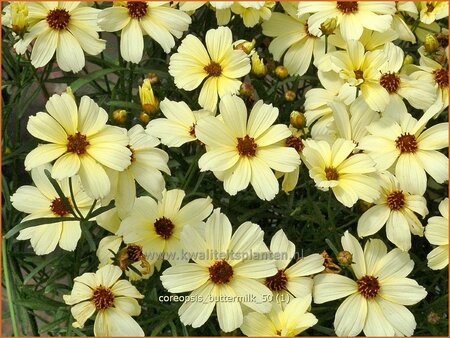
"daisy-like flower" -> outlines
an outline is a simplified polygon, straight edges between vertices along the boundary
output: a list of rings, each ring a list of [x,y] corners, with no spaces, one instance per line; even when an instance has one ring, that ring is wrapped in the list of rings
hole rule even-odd
[[[353,154],[356,145],[351,141],[339,138],[334,141],[331,147],[326,141],[315,141],[310,139],[305,141],[305,147],[303,151],[304,161],[309,170],[310,177],[314,179],[317,188],[324,191],[332,190],[337,200],[347,207],[351,207],[360,199],[370,203],[379,197],[380,193],[378,189],[378,180],[375,174],[376,170],[374,161],[368,155],[361,153]]]
[[[86,96],[82,96],[79,108],[78,109],[74,97],[66,93],[60,95],[54,94],[45,105],[48,113],[40,112],[29,118],[27,129],[34,137],[50,143],[40,145],[29,153],[25,159],[25,169],[30,170],[40,165],[56,160],[51,172],[53,178],[60,180],[78,174],[81,179],[82,186],[91,197],[96,198],[106,197],[110,190],[110,181],[103,166],[114,170],[121,171],[128,167],[131,161],[131,152],[127,147],[129,141],[127,136],[121,128],[106,125],[109,116],[104,109],[99,107],[93,100]]]
[[[340,29],[341,33],[345,40],[353,39],[358,40],[362,34],[364,28],[380,32],[386,31],[390,28],[393,18],[392,18],[396,11],[395,3],[387,1],[383,2],[375,1],[366,2],[362,1],[325,1],[321,2],[313,1],[300,1],[298,8],[298,16],[308,13],[314,13],[308,18],[309,31],[316,35],[320,33],[321,24],[327,20],[335,18]]]
[[[66,304],[71,305],[71,312],[76,321],[73,324],[74,327],[82,328],[87,320],[95,313],[94,332],[94,336],[144,336],[143,330],[135,320],[130,316],[137,316],[141,313],[141,308],[136,299],[141,299],[145,297],[132,285],[127,281],[118,279],[122,276],[122,271],[119,267],[111,265],[106,265],[98,270],[94,273],[86,273],[74,279],[74,285],[70,295],[64,295],[63,297]]]
[[[160,143],[158,139],[146,133],[144,129],[141,125],[135,125],[128,131],[129,143],[128,147],[131,152],[131,164],[124,170],[120,172],[111,170],[106,170],[110,178],[112,188],[109,195],[115,199],[115,204],[118,209],[119,216],[123,218],[133,206],[136,195],[136,188],[135,181],[154,197],[161,199],[165,184],[164,178],[162,172],[170,175],[170,170],[167,165],[169,158],[166,152],[155,147]]]
[[[388,104],[383,111],[384,115],[388,115],[394,117],[407,113],[407,109],[403,99],[406,99],[414,108],[426,110],[435,102],[436,98],[434,83],[430,78],[427,82],[413,79],[404,74],[400,73],[404,60],[404,54],[403,50],[392,43],[386,43],[384,49],[386,61],[379,70],[380,74],[379,83],[385,90],[384,96],[387,97]]]
[[[104,237],[99,243],[96,253],[99,260],[99,264],[98,269],[106,265],[113,264],[115,260],[117,264],[123,272],[124,271],[131,281],[135,281],[143,279],[147,279],[154,273],[154,266],[148,262],[142,250],[142,246],[131,244],[122,247],[123,237],[113,235]]]
[[[411,336],[416,326],[414,315],[403,305],[413,305],[424,299],[428,292],[414,280],[405,277],[412,271],[414,264],[407,253],[395,248],[388,253],[385,245],[381,240],[372,239],[367,242],[363,250],[357,239],[346,231],[341,240],[343,249],[351,253],[353,262],[351,268],[357,280],[337,274],[327,273],[317,275],[314,279],[314,287],[313,298],[315,303],[320,304],[348,296],[336,312],[334,324],[335,331],[338,336],[357,336],[362,330],[366,336]]]
[[[278,304],[274,303],[269,314],[263,314],[256,312],[251,312],[245,315],[243,324],[241,325],[240,330],[247,336],[287,336],[291,337],[297,335],[316,324],[318,320],[313,314],[308,312],[312,299],[310,295],[304,297],[292,299],[288,305],[284,309]]]
[[[159,118],[150,121],[146,128],[146,132],[151,135],[160,138],[162,143],[170,147],[179,147],[185,143],[197,140],[195,130],[197,122],[203,117],[212,115],[211,111],[204,110],[192,111],[185,102],[175,102],[166,98],[160,103],[160,108],[165,118]]]
[[[388,117],[383,117],[367,127],[370,134],[360,140],[358,148],[363,150],[376,162],[378,170],[387,170],[392,167],[402,188],[412,194],[423,195],[426,190],[427,182],[426,172],[438,183],[442,183],[448,179],[448,157],[436,150],[448,147],[448,123],[437,124],[425,130],[425,125],[431,116],[425,116],[418,121],[409,114],[404,114],[401,121],[397,122]]]
[[[227,94],[237,93],[242,82],[238,79],[248,74],[251,68],[248,56],[241,50],[233,50],[232,33],[228,27],[220,27],[208,31],[205,38],[206,44],[206,49],[198,38],[190,34],[183,40],[177,52],[171,56],[169,66],[169,73],[174,77],[174,81],[177,87],[190,91],[196,88],[206,79],[202,86],[198,100],[201,107],[213,112],[216,111],[218,96],[221,98]]]
[[[125,243],[128,244],[140,245],[150,264],[155,264],[159,271],[163,260],[168,260],[170,264],[178,264],[186,259],[182,254],[183,249],[180,242],[180,234],[183,228],[186,224],[197,225],[203,221],[211,212],[213,207],[211,203],[211,198],[201,198],[193,200],[181,208],[181,205],[185,195],[184,191],[177,189],[166,191],[165,189],[162,194],[162,199],[157,201],[147,196],[137,198],[131,211],[128,217],[124,218],[116,234],[123,237]]]
[[[35,186],[26,185],[19,187],[15,193],[11,196],[11,200],[13,207],[22,212],[30,214],[21,221],[23,222],[34,219],[49,217],[70,217],[70,211],[59,196],[45,174],[44,170],[51,170],[51,165],[42,165],[32,170],[31,175]],[[54,251],[58,244],[63,250],[74,251],[81,235],[80,221],[62,221],[57,223],[45,224],[28,228],[21,230],[17,239],[22,240],[30,240],[32,247],[37,255],[43,255]],[[76,175],[72,180],[72,185],[75,201],[70,200],[70,193],[69,182],[67,178],[59,182],[62,191],[73,208],[73,203],[75,202],[82,215],[85,217],[94,201],[87,196],[81,188],[79,179]]]
[[[35,1],[27,3],[29,28],[27,33],[14,46],[15,50],[20,54],[24,54],[29,44],[36,39],[31,55],[31,62],[34,67],[43,67],[48,63],[56,52],[56,61],[58,65],[62,70],[76,72],[80,71],[85,65],[85,59],[84,52],[91,55],[96,55],[105,49],[106,41],[99,39],[97,21],[98,9],[92,8],[85,3],[81,2],[51,1],[44,1],[42,2]]]
[[[449,93],[448,88],[449,86],[448,67],[444,67],[437,62],[427,57],[423,56],[420,59],[420,65],[411,67],[412,71],[410,74],[410,77],[422,83],[433,83],[436,95],[436,101],[434,105],[429,109],[432,109],[438,114],[445,110],[449,104]]]
[[[290,75],[302,75],[306,73],[314,55],[314,60],[320,59],[325,53],[325,44],[321,32],[317,35],[309,33],[307,21],[307,16],[297,17],[296,11],[292,9],[292,3],[282,4],[288,14],[274,12],[270,19],[262,24],[263,34],[267,36],[274,37],[269,46],[269,50],[276,61],[280,61],[284,53],[283,64],[288,70]]]
[[[207,152],[200,158],[198,163],[201,171],[212,170],[220,180],[224,181],[224,188],[230,195],[234,195],[239,191],[246,189],[250,183],[260,199],[269,200],[273,199],[279,190],[278,182],[272,169],[284,172],[293,172],[300,163],[299,155],[295,149],[279,143],[292,134],[286,125],[272,125],[278,116],[278,109],[266,104],[261,100],[254,105],[247,120],[247,109],[243,100],[236,96],[229,95],[223,98],[220,103],[221,119],[217,117],[206,117],[198,121],[196,129],[197,138],[206,145]]]
[[[419,11],[420,21],[426,24],[431,24],[437,20],[444,18],[448,16],[449,6],[447,1],[429,1],[425,2],[418,2],[417,4]]]
[[[244,26],[249,27],[253,27],[257,25],[261,21],[265,21],[270,19],[272,14],[272,9],[276,3],[273,1],[265,1],[257,2],[253,3],[248,1],[246,2],[239,2],[237,1],[232,3],[231,10],[232,12],[241,16],[243,20]]]
[[[313,254],[300,259],[288,268],[295,254],[295,245],[288,239],[283,230],[279,230],[272,238],[270,245],[270,251],[275,260],[277,272],[263,280],[264,284],[272,291],[273,295],[272,299],[274,303],[279,303],[284,307],[291,302],[294,297],[302,298],[312,295],[313,280],[311,276],[324,270],[324,258],[319,254]]]
[[[217,307],[217,316],[220,328],[226,332],[230,332],[238,328],[243,322],[243,305],[257,312],[266,313],[270,311],[271,307],[270,299],[271,291],[257,280],[274,274],[276,270],[273,260],[260,257],[252,257],[256,254],[264,255],[264,249],[255,249],[264,247],[263,238],[264,233],[258,225],[250,222],[246,222],[239,226],[232,236],[232,227],[228,219],[218,208],[213,213],[208,219],[202,235],[194,226],[186,225],[181,235],[181,240],[186,251],[190,253],[193,263],[185,263],[170,267],[163,272],[161,279],[163,286],[171,293],[192,292],[178,311],[182,324],[197,327],[202,326],[210,316],[214,308]]]
[[[435,216],[430,218],[425,229],[425,236],[430,243],[438,246],[427,255],[428,265],[431,269],[436,270],[445,268],[448,264],[449,259],[448,223],[449,225],[448,212],[448,198],[445,198],[439,205],[439,210],[442,216]]]
[[[372,235],[380,230],[382,226],[386,224],[386,232],[387,238],[399,248],[404,251],[408,251],[411,247],[411,233],[416,235],[423,236],[423,227],[420,221],[414,212],[418,213],[423,218],[429,213],[424,196],[414,195],[402,190],[400,185],[395,177],[390,172],[382,172],[380,176],[379,184],[381,188],[381,195],[374,203],[375,205],[371,207],[362,215],[358,221],[358,236],[363,237]]]
[[[103,30],[110,32],[121,31],[120,48],[121,54],[124,60],[135,63],[139,63],[142,59],[144,48],[144,40],[143,36],[147,34],[161,46],[165,53],[169,53],[175,44],[174,36],[179,39],[187,29],[192,19],[185,13],[169,6],[168,2],[152,1],[128,1],[121,4],[102,10],[98,15],[99,25]]]

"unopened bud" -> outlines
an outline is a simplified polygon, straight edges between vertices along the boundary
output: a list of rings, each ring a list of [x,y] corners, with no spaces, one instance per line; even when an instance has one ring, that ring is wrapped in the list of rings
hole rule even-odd
[[[305,125],[306,120],[304,114],[298,111],[295,110],[291,112],[290,117],[290,123],[294,128],[299,129],[303,128]]]
[[[11,26],[13,31],[19,34],[23,33],[25,32],[27,28],[28,10],[28,5],[24,2],[11,2]]]
[[[262,59],[261,60],[256,52],[252,57],[251,60],[251,67],[252,73],[258,77],[264,77],[267,73],[267,69]]]
[[[414,62],[414,58],[413,56],[408,54],[408,55],[405,56],[403,63],[403,65],[413,64]]]
[[[320,27],[320,29],[324,35],[329,35],[333,34],[336,28],[337,24],[337,19],[333,17],[334,18],[329,18],[322,23]]]
[[[141,112],[139,116],[139,120],[145,125],[149,123],[150,119],[151,119],[149,114],[143,111],[144,112]]]
[[[155,84],[159,83],[160,80],[158,75],[156,73],[152,72],[151,72],[146,75],[146,79],[149,79],[151,85],[155,85]]]
[[[128,113],[126,110],[120,109],[116,109],[118,110],[113,111],[112,116],[113,121],[117,123],[118,124],[122,124],[126,122]]]
[[[244,82],[243,82],[240,87],[240,92],[239,90],[240,95],[247,97],[248,97],[252,96],[254,92],[254,88],[250,83]]]
[[[285,100],[289,102],[291,102],[295,100],[296,98],[296,93],[294,91],[288,90],[286,92],[285,90],[284,96]]]
[[[440,320],[441,318],[436,312],[432,311],[428,313],[427,318],[428,323],[432,324],[433,325],[437,324]]]
[[[236,45],[235,48],[243,51],[247,54],[250,54],[254,48],[256,43],[256,40],[254,39],[253,38],[251,42],[244,40]]]
[[[284,66],[280,65],[275,68],[275,73],[280,80],[281,80],[285,79],[288,75],[288,69]]]
[[[425,38],[424,46],[426,51],[430,54],[434,53],[438,48],[440,45],[439,41],[437,39],[434,35],[430,34],[427,34]]]
[[[141,104],[143,111],[149,114],[154,113],[159,107],[159,102],[157,98],[155,96],[153,92],[150,80],[147,78],[145,79],[144,80],[143,85],[139,87],[139,93]]]
[[[337,256],[337,260],[340,264],[344,266],[348,266],[352,264],[352,255],[350,252],[346,251],[340,251]]]

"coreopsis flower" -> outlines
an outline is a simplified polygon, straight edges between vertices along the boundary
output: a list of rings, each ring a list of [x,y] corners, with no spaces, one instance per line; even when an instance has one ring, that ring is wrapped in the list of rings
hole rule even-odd
[[[131,152],[127,147],[129,141],[127,136],[120,127],[106,125],[109,116],[104,109],[99,107],[90,97],[83,96],[78,108],[73,96],[65,93],[61,95],[54,94],[45,105],[48,113],[40,112],[29,118],[27,129],[32,136],[49,143],[40,145],[29,153],[25,159],[25,169],[30,170],[42,164],[49,163],[56,160],[51,171],[52,177],[59,180],[79,174],[82,185],[90,197],[97,198],[105,197],[110,191],[110,181],[104,167],[119,171],[123,170],[129,166],[131,161]]]
[[[166,54],[175,46],[175,37],[179,39],[187,29],[192,19],[184,12],[171,7],[166,2],[144,1],[127,1],[122,4],[102,10],[98,15],[99,25],[103,30],[110,32],[121,31],[120,46],[120,51],[124,60],[135,63],[139,63],[142,59],[144,48],[144,35],[148,35],[160,45]]]
[[[295,10],[292,10],[292,6],[296,3],[282,3],[287,14],[275,12],[268,21],[263,22],[262,26],[264,35],[274,37],[269,46],[269,50],[276,61],[282,61],[284,66],[288,69],[289,74],[294,75],[302,75],[306,73],[311,63],[312,58],[319,60],[325,53],[325,45],[322,31],[316,35],[309,32],[307,21],[307,16],[298,17]]]
[[[356,146],[352,141],[339,138],[331,145],[325,141],[316,141],[309,139],[305,141],[305,147],[303,151],[304,161],[309,170],[310,177],[314,179],[317,188],[324,191],[331,189],[339,202],[348,207],[352,206],[360,199],[369,202],[373,202],[380,194],[378,187],[378,180],[375,174],[376,170],[374,161],[367,155],[363,153],[353,153]]]
[[[233,1],[179,1],[179,9],[187,12],[192,13],[201,7],[206,4],[210,5],[213,10],[215,11],[217,23],[220,26],[228,24],[231,18],[231,6],[233,5]],[[261,3],[261,1],[257,2],[254,3]]]
[[[171,293],[192,292],[180,308],[178,312],[182,324],[197,327],[202,326],[211,315],[213,309],[217,306],[217,316],[221,330],[230,332],[238,328],[243,322],[243,305],[257,312],[266,313],[270,311],[271,307],[270,299],[271,291],[257,280],[274,274],[276,270],[273,260],[264,258],[263,254],[268,254],[267,249],[256,249],[264,247],[263,238],[264,234],[259,225],[249,222],[241,223],[232,236],[232,227],[226,215],[220,213],[220,209],[215,209],[206,222],[204,232],[200,233],[198,228],[187,224],[181,233],[181,239],[183,246],[194,262],[175,265],[165,270],[161,277],[162,284]]]
[[[378,49],[382,49],[386,43],[391,42],[398,39],[398,34],[392,29],[382,32],[378,32],[367,29],[364,29],[362,35],[358,40],[364,47],[365,51],[373,51]],[[338,29],[334,34],[329,36],[328,43],[339,48],[343,49],[347,49],[347,40],[345,40]]]
[[[380,85],[380,69],[387,60],[386,56],[382,50],[365,51],[363,44],[356,40],[348,40],[346,50],[328,53],[319,61],[317,66],[321,71],[326,72],[331,71],[336,73],[339,77],[345,81],[345,85],[354,91],[353,98],[357,97],[358,89],[365,100],[371,109],[382,112],[384,111],[389,102],[389,96],[385,89]]]
[[[310,294],[301,298],[293,298],[284,309],[278,304],[274,303],[269,314],[263,314],[256,312],[251,312],[245,315],[243,323],[240,327],[240,330],[247,336],[287,336],[291,337],[297,335],[316,324],[318,320],[313,314],[308,312],[312,299]]]
[[[270,245],[270,251],[274,259],[277,270],[273,275],[266,277],[263,281],[266,286],[273,292],[272,302],[279,303],[284,307],[291,302],[294,297],[302,298],[312,295],[313,280],[311,276],[324,270],[324,258],[318,254],[313,254],[301,258],[292,265],[288,267],[295,255],[295,245],[288,239],[283,230],[279,230],[272,238]]]
[[[223,98],[220,103],[221,118],[215,117],[206,117],[198,121],[196,129],[197,138],[206,145],[206,153],[200,158],[198,163],[201,171],[212,170],[218,178],[224,182],[224,188],[230,195],[234,195],[239,191],[246,189],[250,183],[260,199],[269,200],[273,199],[280,189],[272,169],[284,172],[294,171],[299,164],[300,159],[296,149],[278,143],[292,134],[286,125],[272,125],[278,116],[278,109],[266,104],[261,100],[256,103],[247,118],[247,109],[243,100],[236,96],[229,95]]]
[[[351,278],[337,274],[327,273],[317,275],[314,279],[314,285],[313,298],[315,303],[320,304],[345,297],[347,297],[337,310],[334,322],[335,331],[338,336],[357,336],[362,330],[366,336],[411,336],[416,326],[414,316],[404,305],[415,305],[428,294],[415,280],[405,277],[412,271],[414,264],[407,253],[397,248],[392,250],[388,253],[385,245],[380,239],[372,239],[367,242],[363,250],[359,242],[347,230],[341,240],[342,246],[345,250],[351,253],[353,262],[350,266],[355,278]]]
[[[129,244],[121,248],[124,239],[120,236],[111,235],[103,238],[99,242],[96,254],[99,260],[99,264],[98,268],[111,264],[116,263],[125,273],[131,281],[135,281],[143,279],[148,279],[154,273],[154,266],[149,263],[143,253],[142,248],[140,245]]]
[[[376,163],[378,170],[387,170],[392,167],[402,188],[412,194],[423,195],[426,190],[427,182],[426,172],[438,183],[442,183],[448,179],[448,157],[436,150],[448,147],[448,123],[439,123],[425,130],[425,125],[431,116],[425,116],[418,121],[409,114],[404,114],[401,121],[397,122],[389,117],[383,117],[366,128],[371,133],[360,140],[358,148],[364,150]]]
[[[137,198],[131,211],[127,217],[123,219],[116,234],[123,237],[124,243],[129,244],[140,245],[144,254],[150,264],[155,264],[159,271],[163,260],[168,260],[170,264],[178,264],[186,260],[182,253],[183,249],[180,242],[180,234],[186,224],[196,225],[203,221],[211,212],[213,207],[211,203],[211,198],[198,198],[181,207],[185,195],[184,191],[177,189],[173,189],[168,191],[164,190],[161,199],[157,201],[147,196]]]
[[[31,54],[31,62],[34,67],[42,67],[49,63],[56,51],[56,61],[59,67],[64,71],[79,72],[85,65],[85,59],[84,52],[91,55],[97,55],[105,49],[106,44],[105,40],[99,39],[97,21],[98,9],[89,7],[86,3],[80,2],[68,2],[60,1],[42,2],[35,1],[31,2],[27,2],[28,10],[28,21],[29,25],[28,32],[24,34],[23,38],[13,46],[18,54],[24,54],[29,44],[36,39]]]
[[[95,313],[94,332],[94,336],[144,336],[143,330],[135,320],[130,316],[137,316],[141,313],[141,308],[136,299],[141,299],[145,297],[128,281],[118,279],[122,276],[122,271],[119,267],[111,265],[106,265],[98,270],[94,273],[86,273],[74,279],[74,284],[71,294],[63,296],[65,303],[72,306],[71,309],[72,316],[77,320],[73,323],[73,327],[82,328],[87,320]]]
[[[34,219],[49,217],[70,217],[71,211],[61,199],[50,182],[44,171],[47,170],[51,171],[51,165],[42,165],[31,170],[32,179],[35,186],[26,185],[19,187],[15,193],[11,196],[11,200],[13,207],[22,212],[29,214],[21,221],[23,222]],[[63,249],[69,251],[74,251],[81,235],[80,221],[66,221],[29,227],[21,230],[17,238],[19,240],[30,240],[33,249],[37,255],[43,255],[54,251],[57,245]],[[74,202],[83,216],[86,216],[94,201],[87,196],[80,186],[79,177],[75,176],[72,179],[72,187],[75,201],[71,200],[69,181],[67,178],[58,182],[64,195],[73,209]]]
[[[206,45],[206,49],[199,39],[190,33],[182,42],[177,52],[171,56],[169,66],[169,73],[174,77],[174,81],[177,87],[190,91],[194,90],[205,80],[202,86],[198,100],[201,107],[213,112],[216,111],[218,96],[221,98],[228,94],[237,93],[242,82],[238,79],[248,74],[251,68],[248,56],[241,50],[234,50],[232,42],[232,31],[227,27],[218,27],[220,28],[208,30],[205,37]]]
[[[139,94],[142,110],[144,112],[148,114],[152,114],[153,113],[157,110],[159,106],[159,102],[158,98],[155,97],[151,84],[151,80],[147,78],[143,80],[143,82],[142,86],[139,86]]]
[[[420,65],[411,67],[412,71],[409,75],[412,78],[422,83],[433,83],[436,95],[436,101],[434,105],[429,109],[432,109],[438,114],[445,110],[449,104],[449,93],[448,89],[449,85],[448,74],[448,67],[444,67],[437,62],[427,57],[423,56],[420,59]]]
[[[444,198],[439,205],[439,210],[442,216],[434,216],[429,219],[425,231],[425,236],[430,243],[437,246],[427,255],[428,265],[431,269],[436,270],[445,268],[448,264],[449,258],[448,243],[449,245],[448,236],[448,226],[449,222],[448,215],[448,198]]]
[[[14,1],[8,5],[3,8],[4,13],[2,16],[2,25],[10,28],[16,33],[20,34],[25,33],[28,27],[28,7],[27,2]]]
[[[393,117],[407,113],[407,109],[403,99],[406,99],[414,108],[426,110],[435,102],[436,98],[434,85],[434,81],[429,80],[428,82],[416,80],[404,74],[400,73],[404,60],[404,54],[403,50],[392,43],[387,43],[384,47],[384,53],[386,58],[386,62],[379,69],[380,74],[379,83],[385,90],[384,96],[388,98],[388,103],[383,111],[384,115],[389,115]]]
[[[254,3],[250,2],[241,2],[237,1],[232,3],[231,10],[232,12],[241,16],[243,20],[244,26],[249,27],[253,27],[262,21],[269,20],[272,14],[271,9],[275,6],[275,1],[258,1]]]
[[[418,2],[417,5],[418,5],[420,21],[426,24],[430,24],[437,20],[447,17],[449,9],[448,2],[444,1],[429,1],[425,2]]]
[[[325,1],[321,2],[313,1],[300,1],[298,7],[298,17],[307,13],[312,13],[308,20],[309,31],[316,35],[320,33],[320,26],[328,19],[335,18],[340,29],[342,36],[347,40],[353,39],[358,40],[362,34],[364,28],[380,32],[388,30],[391,26],[392,18],[396,11],[395,3],[388,1],[383,2],[375,1],[368,2],[360,1]]]
[[[160,103],[160,108],[165,118],[152,119],[146,128],[146,132],[151,135],[160,138],[162,143],[170,147],[179,147],[185,143],[197,140],[195,129],[198,121],[203,117],[212,115],[211,111],[203,110],[192,111],[185,102],[175,102],[166,98]]]
[[[390,172],[384,172],[380,174],[379,185],[381,189],[381,195],[374,203],[375,205],[371,207],[359,218],[357,231],[359,237],[363,237],[372,235],[380,230],[382,226],[386,224],[386,232],[387,238],[399,248],[404,251],[408,251],[411,247],[411,233],[419,236],[423,236],[423,227],[415,212],[424,218],[428,213],[425,197],[411,194],[403,189],[396,178]]]
[[[111,170],[107,170],[112,186],[109,196],[115,199],[115,204],[118,210],[119,215],[123,218],[133,206],[136,195],[136,186],[135,181],[149,193],[158,199],[162,198],[162,192],[166,186],[162,172],[170,175],[170,170],[167,164],[169,159],[168,154],[164,151],[155,147],[160,143],[158,139],[148,134],[141,125],[134,125],[128,132],[129,143],[128,147],[131,152],[131,164],[121,172]]]

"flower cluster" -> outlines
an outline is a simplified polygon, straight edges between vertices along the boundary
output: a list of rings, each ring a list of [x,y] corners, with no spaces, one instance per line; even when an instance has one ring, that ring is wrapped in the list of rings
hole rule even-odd
[[[24,158],[24,169],[30,172],[33,183],[18,187],[8,200],[15,209],[28,215],[5,236],[29,241],[36,256],[49,254],[57,250],[76,251],[87,244],[97,256],[78,263],[62,299],[70,307],[74,328],[89,334],[89,319],[95,315],[92,332],[97,336],[143,336],[151,333],[149,321],[140,319],[151,302],[148,290],[161,290],[184,299],[174,312],[183,325],[196,329],[210,324],[228,334],[238,329],[247,336],[293,336],[312,329],[323,320],[317,305],[346,297],[337,307],[332,327],[317,329],[340,336],[412,336],[417,325],[414,315],[407,307],[421,302],[431,290],[415,281],[414,266],[439,270],[448,266],[448,200],[445,186],[448,176],[448,47],[447,2],[337,1],[271,2],[208,1],[182,2],[133,1],[95,2],[13,2],[4,8],[3,25],[9,28],[13,54],[32,67],[33,79],[45,80],[56,66],[69,86],[48,96],[44,107],[29,114],[26,129],[35,140]],[[212,29],[209,21],[214,14],[218,27]],[[303,226],[302,221],[319,225],[315,228]]]

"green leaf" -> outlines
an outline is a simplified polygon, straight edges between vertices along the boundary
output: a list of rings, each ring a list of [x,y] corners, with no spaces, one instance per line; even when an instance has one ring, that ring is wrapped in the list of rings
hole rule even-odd
[[[75,93],[78,89],[87,84],[104,76],[108,74],[113,73],[127,69],[122,67],[121,68],[117,67],[119,68],[112,68],[102,69],[95,71],[80,78],[74,81],[70,84],[70,88],[71,88],[73,93]]]
[[[97,209],[89,215],[85,218],[89,220],[111,209],[115,206],[115,203],[113,199],[107,206],[104,206]]]
[[[27,284],[34,276],[48,265],[58,260],[63,258],[65,256],[63,253],[62,255],[58,255],[51,258],[52,259],[47,259],[42,262],[31,271],[30,272],[24,279],[23,284]]]

